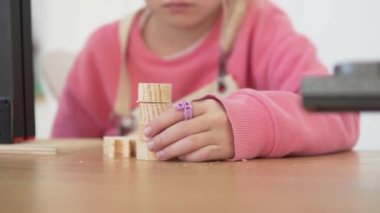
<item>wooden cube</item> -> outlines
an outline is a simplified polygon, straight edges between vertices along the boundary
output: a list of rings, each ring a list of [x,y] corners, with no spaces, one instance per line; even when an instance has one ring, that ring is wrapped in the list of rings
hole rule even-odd
[[[108,157],[111,158],[129,158],[132,156],[133,152],[133,146],[132,144],[136,141],[136,137],[134,136],[127,136],[123,137],[104,137],[103,150],[103,154]]]

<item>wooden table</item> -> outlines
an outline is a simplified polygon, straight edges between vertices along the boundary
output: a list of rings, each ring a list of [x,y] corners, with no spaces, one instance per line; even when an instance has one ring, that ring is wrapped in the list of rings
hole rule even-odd
[[[245,162],[184,163],[180,162],[151,162],[131,160],[121,160],[117,161],[103,158],[100,141],[91,141],[100,145],[95,147],[73,153],[54,156],[32,156],[0,155],[0,213],[15,212],[70,212],[227,212],[380,212],[380,151],[366,152],[347,152],[324,156],[280,159],[263,159]]]

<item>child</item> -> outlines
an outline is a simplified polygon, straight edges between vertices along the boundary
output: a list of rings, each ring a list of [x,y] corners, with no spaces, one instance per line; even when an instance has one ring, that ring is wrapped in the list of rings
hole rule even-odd
[[[146,6],[133,17],[128,37],[128,46],[123,56],[123,39],[119,42],[119,22],[110,24],[101,28],[93,34],[78,58],[68,79],[67,85],[60,100],[60,104],[53,130],[53,137],[101,137],[112,132],[116,123],[109,120],[114,111],[117,95],[129,90],[130,96],[128,100],[134,109],[137,105],[137,83],[142,82],[173,83],[173,99],[177,100],[213,81],[227,72],[234,80],[240,89],[225,98],[211,93],[192,103],[191,119],[185,121],[182,110],[171,109],[145,127],[144,134],[151,139],[148,146],[162,160],[177,158],[186,161],[232,160],[251,159],[261,157],[276,157],[314,155],[335,152],[352,148],[358,139],[358,113],[314,113],[305,111],[302,106],[300,95],[300,80],[307,75],[327,75],[327,70],[318,60],[314,47],[308,40],[294,31],[286,15],[272,3],[268,1],[240,0],[146,0]],[[119,83],[121,75],[127,75],[130,86],[123,90]],[[122,72],[119,65],[124,63],[129,72]],[[220,89],[224,89],[222,83]]]

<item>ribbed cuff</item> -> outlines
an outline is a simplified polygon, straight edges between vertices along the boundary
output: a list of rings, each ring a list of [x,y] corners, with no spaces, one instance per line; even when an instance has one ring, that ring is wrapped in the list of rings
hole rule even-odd
[[[213,99],[219,101],[224,107],[226,111],[232,127],[234,139],[235,156],[231,161],[236,161],[246,159],[268,156],[273,149],[275,141],[275,131],[274,122],[269,111],[259,97],[255,97],[252,90],[248,92],[239,92],[232,95],[227,98],[222,98],[212,95],[208,95],[203,99]]]

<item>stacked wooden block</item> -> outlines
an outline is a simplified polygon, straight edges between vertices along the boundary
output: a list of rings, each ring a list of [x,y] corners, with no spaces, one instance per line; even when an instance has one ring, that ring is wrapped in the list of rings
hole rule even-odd
[[[147,145],[148,139],[143,135],[143,131],[148,123],[156,118],[165,111],[172,106],[172,88],[170,84],[147,84],[141,83],[139,85],[138,92],[139,114],[139,136],[136,142],[136,158],[142,160],[157,160],[155,154],[149,151]]]
[[[138,90],[139,116],[139,127],[137,136],[113,137],[105,137],[103,146],[104,154],[110,158],[129,158],[135,156],[140,160],[157,160],[155,153],[151,152],[147,147],[147,143],[149,139],[143,135],[143,131],[148,123],[149,123],[160,115],[172,106],[172,89],[170,84],[148,84],[140,83]]]

